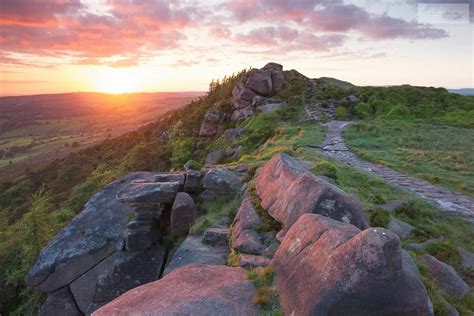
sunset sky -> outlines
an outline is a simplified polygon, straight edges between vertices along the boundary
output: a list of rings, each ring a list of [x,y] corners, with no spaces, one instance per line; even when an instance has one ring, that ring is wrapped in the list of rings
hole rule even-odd
[[[270,60],[283,64],[285,69],[296,69],[310,77],[331,76],[360,85],[388,85],[408,83],[414,85],[454,87],[474,87],[474,0],[442,1],[392,0],[355,0],[349,1],[327,0],[248,0],[224,1],[98,0],[0,0],[0,95],[9,95],[83,91],[126,92],[153,91],[201,91],[207,89],[209,81],[251,66],[260,67]]]

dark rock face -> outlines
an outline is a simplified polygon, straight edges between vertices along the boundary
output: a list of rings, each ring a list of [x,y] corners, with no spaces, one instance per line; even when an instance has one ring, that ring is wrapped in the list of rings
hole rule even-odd
[[[470,289],[466,282],[463,281],[453,267],[445,263],[440,261],[434,257],[430,255],[423,255],[418,257],[418,260],[422,262],[427,268],[429,272],[430,277],[434,280],[439,287],[444,290],[447,294],[459,299],[463,298],[469,291]]]
[[[284,78],[283,68],[281,65],[274,63],[269,63],[261,69],[252,69],[244,75],[241,82],[235,86],[232,92],[233,96],[232,100],[234,109],[231,119],[234,121],[242,120],[254,114],[256,108],[263,112],[274,110],[284,105],[263,105],[267,103],[266,97],[270,97],[274,95],[283,88]]]
[[[227,245],[214,245],[204,244],[202,241],[202,236],[198,235],[189,235],[182,243],[175,252],[172,257],[164,272],[164,276],[176,269],[191,264],[196,263],[210,265],[225,265],[229,251]]]
[[[143,205],[147,206],[154,205],[158,206],[163,203],[172,203],[177,193],[180,186],[179,182],[141,182],[132,182],[124,186],[117,194],[117,198],[120,202],[139,207]]]
[[[245,254],[241,254],[240,257],[240,267],[247,269],[251,269],[261,267],[266,267],[270,264],[271,260],[265,257],[261,256],[251,255]]]
[[[229,129],[224,132],[224,138],[226,142],[227,143],[229,144],[234,142],[240,138],[245,131],[245,129],[243,128],[236,128],[232,129]]]
[[[345,223],[350,223],[362,229],[368,228],[368,221],[363,211],[359,201],[325,180],[315,176],[306,171],[308,167],[305,163],[300,161],[285,154],[277,154],[268,162],[256,178],[256,190],[262,201],[262,207],[268,211],[271,216],[284,225],[282,233],[278,236],[283,237],[286,232],[298,219],[302,215],[306,213],[320,214]]]
[[[79,278],[70,284],[71,291],[81,311],[88,315],[101,306],[109,302],[128,290],[138,286],[158,279],[164,258],[164,248],[157,244],[145,252],[134,253],[126,252],[118,252],[101,262]]]
[[[203,186],[204,192],[200,195],[201,199],[209,199],[222,197],[231,195],[235,194],[238,190],[240,186],[240,180],[238,176],[233,172],[225,168],[217,167],[219,168],[214,168],[207,171],[203,178]]]
[[[35,264],[29,272],[26,278],[27,285],[43,292],[51,292],[67,285],[94,266],[100,261],[119,249],[123,249],[123,233],[126,228],[129,216],[133,215],[133,210],[128,206],[120,202],[115,198],[117,193],[134,180],[141,179],[152,179],[152,173],[132,173],[108,185],[100,192],[94,195],[86,204],[83,211],[70,222],[40,253]]]
[[[205,166],[209,167],[210,166],[216,165],[222,163],[223,163],[227,156],[227,154],[223,151],[212,151],[207,154],[205,162]]]
[[[280,302],[286,314],[292,315],[433,315],[427,293],[421,281],[408,269],[403,267],[399,237],[385,229],[371,228],[361,231],[355,226],[339,222],[326,217],[314,214],[303,214],[287,233],[272,262],[277,276],[277,284],[280,296]]]
[[[172,235],[177,236],[183,236],[187,234],[191,225],[194,221],[195,214],[196,208],[194,201],[190,195],[184,192],[178,192],[172,206],[170,220],[170,227]]]
[[[201,316],[218,315],[235,316],[246,315],[250,316],[259,314],[258,309],[252,302],[255,291],[253,284],[247,280],[246,270],[239,268],[233,268],[225,266],[214,266],[194,264],[176,270],[158,281],[141,286],[124,294],[120,297],[95,312],[94,316],[125,315],[160,315],[164,316],[179,315],[194,315]]]
[[[79,316],[83,315],[78,308],[70,291],[68,287],[64,287],[49,294],[46,300],[38,312],[38,316],[53,316],[58,315]]]
[[[197,193],[201,191],[202,187],[202,176],[201,172],[193,170],[188,170],[186,173],[186,178],[184,186],[184,192],[189,193]]]
[[[222,115],[221,111],[218,109],[211,109],[206,112],[204,119],[201,126],[199,136],[202,137],[212,137],[216,135],[218,131],[220,120],[221,122]]]

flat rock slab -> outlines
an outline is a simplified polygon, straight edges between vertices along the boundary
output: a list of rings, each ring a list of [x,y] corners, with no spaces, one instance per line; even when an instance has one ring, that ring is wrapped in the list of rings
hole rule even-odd
[[[94,195],[86,204],[83,211],[55,236],[51,242],[41,251],[35,263],[26,277],[26,285],[42,292],[51,292],[68,284],[97,264],[97,263],[117,250],[123,248],[124,242],[123,238],[125,229],[133,210],[127,205],[122,203],[116,199],[116,193],[136,179],[152,179],[153,173],[142,172],[129,174],[108,185],[100,192]]]
[[[86,273],[70,284],[71,291],[80,310],[84,313],[88,315],[98,308],[111,301],[123,293],[140,285],[154,281],[158,279],[164,260],[164,248],[158,244],[156,244],[145,252],[128,252],[120,251],[107,258]]]
[[[325,180],[307,172],[308,166],[303,162],[286,154],[277,154],[266,164],[256,178],[256,190],[262,201],[261,206],[274,218],[284,226],[280,236],[284,236],[287,230],[305,213],[311,213],[320,214],[345,223],[350,223],[362,229],[368,228],[368,220],[358,200]]]
[[[171,260],[164,271],[164,276],[170,273],[174,270],[180,267],[191,264],[196,263],[210,265],[225,265],[229,251],[228,247],[224,245],[209,245],[202,243],[202,235],[189,235],[182,243],[174,253]]]
[[[202,241],[204,244],[212,246],[227,246],[228,244],[229,228],[224,228],[214,227],[208,229],[204,231]]]
[[[410,225],[410,224],[397,219],[391,219],[388,224],[387,228],[391,231],[398,235],[401,240],[405,240],[408,239],[411,233],[415,228],[414,226]]]
[[[176,270],[159,280],[139,287],[129,291],[110,303],[95,312],[93,316],[128,315],[154,315],[167,316],[184,315],[207,316],[214,315],[239,316],[244,315],[248,316],[259,315],[258,309],[252,302],[255,291],[253,284],[248,280],[246,270],[239,268],[233,268],[225,266],[214,266],[193,264]]]
[[[116,197],[120,202],[135,206],[149,206],[172,203],[180,187],[181,183],[176,181],[170,182],[132,182],[126,185],[118,192]]]
[[[240,260],[240,267],[247,269],[251,269],[261,267],[266,267],[271,264],[271,260],[265,257],[261,256],[251,255],[245,254],[241,254],[239,258]]]

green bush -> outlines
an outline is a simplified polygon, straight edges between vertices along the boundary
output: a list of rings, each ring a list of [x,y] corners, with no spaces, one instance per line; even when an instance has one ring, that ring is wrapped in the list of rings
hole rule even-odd
[[[335,180],[337,180],[338,176],[338,170],[336,166],[329,162],[324,160],[322,160],[314,165],[314,166],[311,170],[312,173],[318,175],[325,176]]]
[[[336,107],[335,112],[336,118],[340,120],[345,120],[349,119],[349,117],[347,109],[345,107],[339,106],[340,107]]]
[[[360,103],[359,103],[354,107],[354,111],[357,116],[362,119],[366,119],[370,117],[371,116],[369,104],[362,102]]]
[[[387,227],[390,220],[390,213],[385,210],[380,208],[376,208],[370,212],[370,225],[373,227],[382,227],[386,228]]]

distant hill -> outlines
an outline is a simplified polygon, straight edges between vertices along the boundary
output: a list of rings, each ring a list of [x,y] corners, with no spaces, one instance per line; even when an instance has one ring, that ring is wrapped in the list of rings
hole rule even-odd
[[[459,89],[447,89],[449,92],[458,94],[468,96],[474,96],[474,88],[461,88]]]
[[[334,85],[340,88],[347,89],[349,89],[355,86],[351,83],[346,81],[343,81],[338,79],[327,77],[321,77],[319,79],[326,83]]]

